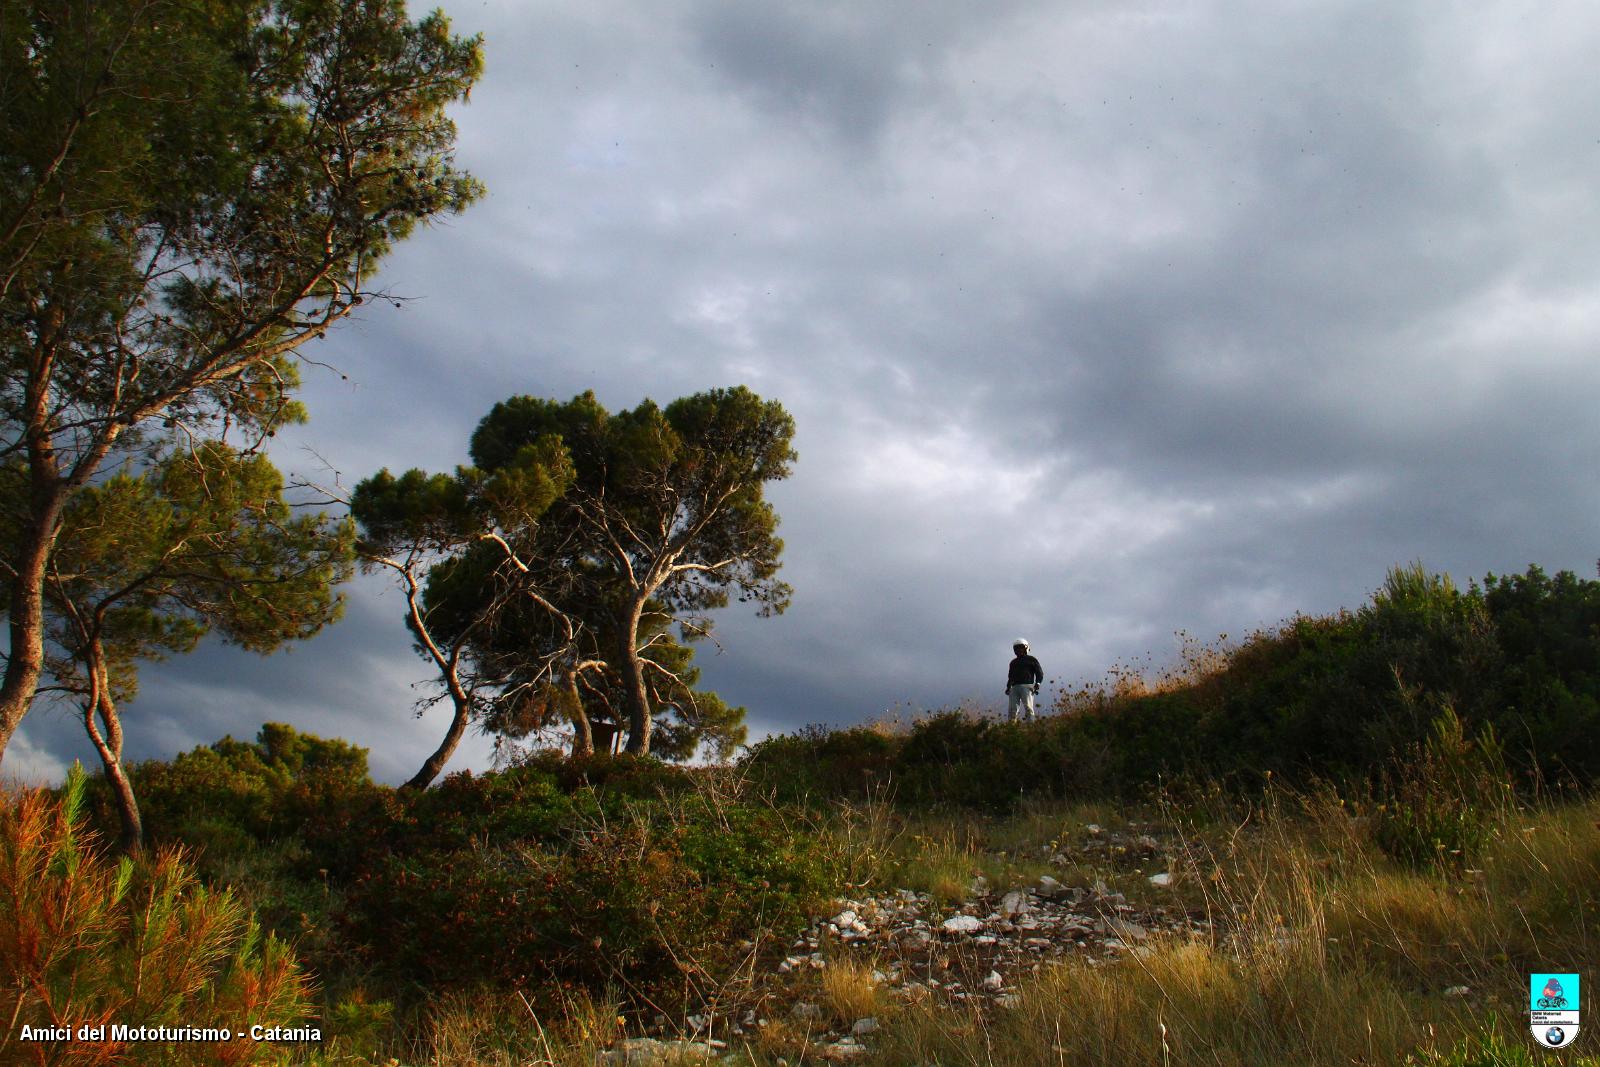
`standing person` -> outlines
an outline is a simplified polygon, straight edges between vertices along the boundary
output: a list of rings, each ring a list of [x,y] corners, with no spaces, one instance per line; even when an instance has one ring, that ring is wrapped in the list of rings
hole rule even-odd
[[[1020,638],[1012,645],[1015,656],[1009,665],[1006,692],[1009,699],[1008,708],[1008,721],[1017,721],[1019,705],[1024,708],[1024,721],[1033,721],[1036,717],[1034,697],[1039,691],[1039,686],[1043,679],[1042,669],[1037,659],[1030,654],[1028,641]]]

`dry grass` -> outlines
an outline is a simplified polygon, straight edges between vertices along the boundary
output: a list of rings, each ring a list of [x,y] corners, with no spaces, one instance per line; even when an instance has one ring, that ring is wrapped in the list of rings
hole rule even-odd
[[[1058,802],[1025,805],[1021,814],[1006,818],[961,814],[898,819],[897,829],[882,852],[882,860],[872,879],[877,884],[926,892],[943,905],[954,905],[968,898],[978,877],[994,892],[1035,884],[1040,875],[1049,874],[1068,884],[1090,885],[1096,878],[1126,883],[1131,895],[1146,889],[1142,873],[1070,865],[1064,868],[1049,861],[1049,856],[1086,836],[1085,826],[1096,823],[1109,831],[1128,828],[1127,814],[1108,805]]]
[[[1415,1033],[1404,1025],[1411,1008],[1399,991],[1335,977],[1331,981],[1303,962],[1264,972],[1204,943],[1167,943],[1145,956],[1119,965],[1096,967],[1080,961],[1057,967],[1024,988],[1022,1006],[987,1019],[976,1012],[952,1019],[946,1010],[918,1010],[885,1041],[884,1063],[1106,1065],[1232,1064],[1386,1064],[1400,1062]]]
[[[1215,922],[1210,942],[1157,941],[1148,953],[1113,964],[1066,963],[1021,986],[1022,1006],[991,1014],[926,1005],[909,1008],[883,1035],[878,1063],[1110,1065],[1229,1064],[1434,1064],[1464,1067],[1521,1062],[1526,1039],[1521,986],[1529,969],[1559,964],[1580,969],[1593,955],[1600,924],[1600,801],[1522,812],[1498,829],[1482,871],[1420,873],[1391,864],[1368,840],[1364,822],[1328,792],[1309,796],[1278,795],[1244,813],[1213,811],[1208,833],[1189,841],[1191,859],[1178,887]],[[1595,1060],[1540,1052],[1539,1062],[1593,1064]]]
[[[421,1039],[402,1060],[409,1063],[425,1063],[442,1067],[520,1067],[534,1063],[557,1067],[593,1067],[601,1050],[606,1049],[625,1034],[616,1003],[580,993],[562,998],[554,1009],[540,1010],[520,992],[485,992],[444,995],[430,1005],[421,1028]]]
[[[1496,951],[1485,942],[1493,938],[1495,925],[1492,907],[1479,894],[1460,891],[1435,879],[1404,871],[1383,871],[1343,886],[1327,901],[1326,931],[1339,949],[1338,955],[1348,963],[1370,965],[1437,990],[1477,980]]]
[[[878,1016],[882,1006],[882,998],[872,963],[851,955],[844,955],[833,960],[821,974],[821,1004],[840,1026],[848,1028],[860,1019]]]

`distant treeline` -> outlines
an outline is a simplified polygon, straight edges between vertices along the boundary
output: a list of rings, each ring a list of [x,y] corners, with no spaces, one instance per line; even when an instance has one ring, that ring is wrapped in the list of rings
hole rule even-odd
[[[1174,779],[1221,780],[1248,787],[1274,775],[1301,783],[1316,779],[1363,781],[1402,774],[1442,716],[1458,719],[1466,738],[1491,742],[1523,782],[1590,784],[1600,773],[1600,582],[1530,566],[1525,574],[1488,578],[1465,589],[1415,564],[1392,570],[1368,606],[1324,617],[1300,617],[1198,658],[1199,667],[1152,684],[1125,675],[1061,696],[1052,714],[1035,724],[1008,724],[955,710],[930,715],[902,733],[872,725],[833,730],[817,727],[761,741],[745,760],[752,773],[787,798],[858,797],[882,793],[906,805],[952,805],[1004,811],[1024,796],[1132,796]]]

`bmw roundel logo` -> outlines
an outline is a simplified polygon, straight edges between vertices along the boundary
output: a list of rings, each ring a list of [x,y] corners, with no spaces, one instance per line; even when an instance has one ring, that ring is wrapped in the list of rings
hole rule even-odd
[[[1566,1036],[1563,1028],[1559,1026],[1552,1026],[1545,1032],[1545,1037],[1548,1045],[1552,1047],[1561,1045],[1565,1040]]]

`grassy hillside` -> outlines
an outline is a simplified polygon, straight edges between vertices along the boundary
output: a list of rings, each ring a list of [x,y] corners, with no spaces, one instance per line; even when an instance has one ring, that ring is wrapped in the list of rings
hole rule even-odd
[[[813,729],[761,743],[739,766],[687,769],[649,761],[539,757],[495,774],[453,776],[423,793],[371,783],[362,748],[269,724],[254,743],[227,740],[133,770],[159,857],[118,868],[88,831],[113,825],[104,793],[92,782],[55,800],[33,793],[7,805],[0,898],[0,1010],[21,1022],[95,1010],[129,1024],[205,1015],[207,999],[275,991],[269,1005],[228,1010],[317,1027],[318,1043],[185,1047],[173,1061],[490,1064],[709,1061],[792,1067],[805,1061],[910,1064],[1499,1064],[1596,1062],[1533,1047],[1521,997],[1531,971],[1584,970],[1600,951],[1600,803],[1593,799],[1600,584],[1533,571],[1464,590],[1415,568],[1395,572],[1370,606],[1201,651],[1165,679],[1120,678],[1073,693],[1040,723],[1007,726],[957,709],[904,728]],[[12,1035],[0,1060],[109,1063],[96,1044],[23,1048]],[[151,899],[189,907],[211,940],[147,923]],[[158,1005],[125,995],[131,974],[179,975]],[[118,1062],[168,1062],[164,1045],[117,1049]]]
[[[1458,718],[1466,734],[1500,747],[1519,788],[1589,786],[1600,773],[1600,584],[1563,572],[1551,578],[1538,569],[1462,589],[1417,565],[1393,570],[1371,603],[1357,611],[1322,617],[1299,617],[1236,642],[1188,646],[1184,662],[1158,679],[1124,671],[1060,697],[1054,716],[1028,728],[957,712],[935,715],[899,733],[866,726],[844,730],[813,729],[759,743],[747,764],[784,797],[866,797],[891,787],[895,797],[908,807],[955,806],[998,812],[1038,797],[1136,799],[1175,779],[1222,782],[1234,789],[1257,790],[1271,778],[1303,785],[1329,779],[1360,786],[1402,772],[1441,714]]]

